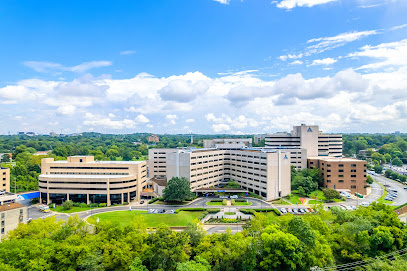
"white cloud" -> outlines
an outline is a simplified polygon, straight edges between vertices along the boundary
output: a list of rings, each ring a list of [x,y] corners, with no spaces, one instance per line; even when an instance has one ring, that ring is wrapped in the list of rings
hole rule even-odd
[[[59,107],[58,106],[57,113],[57,114],[66,115],[73,115],[76,111],[76,107],[73,105],[63,105]]]
[[[326,4],[330,2],[335,2],[339,0],[283,0],[280,2],[273,1],[278,4],[275,5],[279,8],[286,9],[292,9],[296,7],[312,7],[316,5]]]
[[[407,24],[402,24],[404,25],[401,25],[390,28],[391,31],[402,29],[407,27]]]
[[[285,61],[288,59],[299,59],[303,57],[304,56],[301,52],[300,54],[291,54],[283,55],[278,57],[280,60]]]
[[[147,124],[146,127],[149,128],[154,128],[154,125],[150,124]]]
[[[226,124],[213,124],[212,126],[212,130],[216,133],[225,132],[230,130],[230,126]]]
[[[196,122],[195,121],[195,119],[191,119],[193,118],[189,119],[186,119],[185,122],[190,123]]]
[[[302,65],[303,63],[303,61],[297,60],[295,61],[294,61],[288,64],[293,65]]]
[[[331,65],[338,61],[337,60],[333,58],[326,58],[324,59],[319,59],[313,60],[312,65],[311,63],[312,67],[314,65]]]
[[[308,54],[319,53],[339,47],[351,42],[356,41],[369,36],[378,34],[379,32],[376,30],[370,30],[368,31],[356,31],[352,32],[342,33],[338,35],[329,37],[323,37],[311,39],[307,41],[308,44],[313,43],[317,43],[308,47],[307,48]]]
[[[230,0],[215,0],[213,1],[218,2],[222,4],[229,4]]]
[[[176,123],[175,119],[176,120],[178,118],[177,115],[173,114],[167,114],[165,118],[173,125],[177,124]]]
[[[347,56],[352,57],[364,57],[373,58],[379,61],[361,66],[359,69],[375,69],[387,67],[393,67],[391,68],[402,67],[407,67],[407,39],[396,42],[386,43],[380,44],[376,46],[367,45],[361,48],[359,52],[352,53]]]
[[[143,115],[141,114],[137,116],[135,120],[137,123],[147,123],[151,121],[146,117]]]
[[[208,89],[208,85],[203,81],[199,81],[195,82],[182,80],[180,79],[170,81],[165,87],[158,91],[158,92],[163,100],[174,101],[182,103],[190,102],[199,96],[205,93]]]
[[[101,129],[109,129],[118,130],[131,128],[132,129],[136,128],[136,124],[135,121],[129,119],[117,120],[113,120],[110,118],[92,114],[88,112],[85,116],[85,120],[83,121],[83,125]]]
[[[85,62],[75,66],[70,67],[64,66],[62,64],[50,62],[32,61],[26,61],[25,60],[24,65],[34,70],[35,71],[43,73],[53,73],[60,74],[60,72],[64,71],[68,71],[72,72],[81,73],[85,72],[91,69],[110,66],[112,65],[112,61],[95,61]]]
[[[134,54],[137,52],[133,50],[125,50],[127,51],[122,51],[121,50],[120,55],[129,55]]]

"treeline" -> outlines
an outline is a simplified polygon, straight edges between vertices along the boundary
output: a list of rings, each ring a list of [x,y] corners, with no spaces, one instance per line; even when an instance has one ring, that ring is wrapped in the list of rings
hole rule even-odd
[[[407,135],[402,134],[402,135],[391,134],[387,135],[351,135],[343,134],[343,152],[345,156],[350,156],[355,155],[361,159],[365,159],[365,156],[359,155],[359,150],[366,150],[366,157],[371,159],[376,163],[380,165],[382,164],[391,162],[394,165],[400,166],[404,163],[407,163]]]
[[[255,219],[245,226],[243,231],[235,234],[228,231],[224,233],[207,235],[200,225],[192,224],[181,232],[175,232],[164,226],[159,227],[153,232],[148,233],[141,215],[136,215],[131,225],[123,227],[116,222],[100,223],[92,227],[85,222],[72,217],[67,221],[57,221],[53,218],[35,220],[28,224],[20,224],[0,245],[0,270],[6,271],[25,270],[108,270],[180,271],[193,270],[201,271],[212,270],[216,271],[249,270],[309,270],[314,266],[324,267],[355,262],[387,254],[406,248],[406,226],[388,206],[373,203],[369,208],[361,207],[355,211],[347,211],[334,207],[330,212],[318,207],[316,214],[297,216],[288,215],[279,217],[256,214]],[[407,261],[401,256],[390,262],[374,260],[367,266],[359,263],[358,270],[407,270]]]

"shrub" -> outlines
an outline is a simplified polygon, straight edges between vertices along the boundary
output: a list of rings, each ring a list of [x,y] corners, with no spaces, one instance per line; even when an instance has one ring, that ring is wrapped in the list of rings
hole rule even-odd
[[[89,205],[91,208],[95,208],[98,207],[98,204],[96,203],[92,203]]]
[[[124,202],[123,205],[129,205],[129,203],[128,202]]]
[[[82,202],[83,203],[79,203],[79,207],[84,208],[88,207],[88,205],[87,204]]]
[[[147,203],[152,204],[157,201],[162,200],[164,199],[162,198],[157,198],[159,197],[152,199]]]
[[[225,199],[223,199],[222,203],[223,205],[227,205],[227,200]]]
[[[63,202],[62,206],[64,210],[70,210],[73,206],[73,202],[70,200],[66,200],[68,201]]]
[[[235,202],[246,202],[246,199],[236,199]]]
[[[74,202],[73,205],[75,207],[80,207],[80,203],[76,202]]]
[[[256,212],[272,212],[276,209],[272,208],[265,208],[261,209],[252,209]]]
[[[211,209],[207,209],[207,212],[210,213],[216,213],[220,212],[220,208],[213,208]]]
[[[273,209],[277,216],[281,216],[281,212],[277,209],[275,209],[277,208]]]
[[[221,199],[213,199],[209,202],[223,202],[223,200]]]
[[[101,203],[100,202],[99,207],[106,207],[108,205],[105,203]]]
[[[235,200],[233,198],[231,201],[231,205],[235,205]]]
[[[245,214],[247,214],[254,215],[255,213],[256,212],[252,209],[240,209],[240,213],[241,212]]]

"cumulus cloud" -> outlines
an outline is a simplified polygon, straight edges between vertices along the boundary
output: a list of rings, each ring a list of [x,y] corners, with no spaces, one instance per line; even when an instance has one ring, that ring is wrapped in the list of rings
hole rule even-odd
[[[176,119],[178,118],[177,115],[173,114],[167,114],[165,118],[169,121],[170,124],[175,125],[176,123]]]
[[[182,103],[190,102],[200,95],[204,94],[208,89],[208,85],[203,81],[193,82],[179,79],[171,81],[164,87],[160,90],[158,92],[163,100],[174,101]]]
[[[326,58],[324,59],[319,59],[313,60],[312,64],[311,64],[312,66],[317,65],[331,65],[338,61],[337,60],[333,58]]]
[[[213,124],[212,126],[212,130],[216,133],[225,132],[230,130],[230,126],[226,124]]]
[[[58,106],[57,113],[57,114],[64,115],[73,115],[76,111],[76,107],[73,105],[63,105],[59,107]]]
[[[95,61],[85,62],[75,66],[70,67],[64,66],[61,64],[52,62],[32,61],[26,61],[25,60],[24,65],[34,70],[35,71],[43,73],[53,73],[57,72],[57,74],[63,71],[68,71],[72,72],[81,73],[85,72],[91,69],[110,66],[112,65],[112,61]]]
[[[303,63],[303,61],[297,60],[295,61],[294,61],[288,64],[293,65],[302,65]]]
[[[195,122],[195,119],[194,119],[190,118],[192,119],[188,119],[184,120],[188,123],[192,123]]]
[[[83,120],[83,125],[88,126],[95,128],[101,128],[117,130],[129,128],[136,128],[136,122],[133,120],[128,119],[118,120],[112,120],[111,118],[97,115],[90,113],[86,113],[85,118],[84,122]]]
[[[312,7],[316,5],[320,5],[338,1],[339,0],[283,0],[279,2],[275,1],[274,2],[278,8],[287,9],[292,9],[296,7]]]
[[[137,123],[147,123],[151,121],[146,117],[143,115],[141,114],[137,116],[135,120]]]

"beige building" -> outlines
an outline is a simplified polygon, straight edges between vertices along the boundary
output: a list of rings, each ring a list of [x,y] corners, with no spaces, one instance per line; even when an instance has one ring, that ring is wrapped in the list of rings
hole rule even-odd
[[[315,167],[321,170],[323,175],[324,181],[324,187],[339,190],[348,190],[352,193],[356,192],[361,194],[366,195],[367,182],[366,181],[366,161],[349,158],[321,157],[308,157],[308,167],[311,168]]]
[[[230,149],[240,149],[244,147],[252,147],[252,138],[216,138],[214,139],[208,140],[204,140],[203,143],[203,147],[206,148]]]
[[[41,202],[52,203],[61,203],[67,200],[71,200],[75,202],[94,203],[107,203],[107,205],[129,202],[133,199],[139,200],[142,189],[146,185],[147,175],[147,165],[145,161],[94,161],[94,156],[72,156],[62,161],[56,161],[52,158],[43,158],[41,161],[41,174],[39,177],[39,186]]]
[[[294,126],[292,131],[289,133],[285,132],[266,135],[265,142],[266,147],[275,148],[280,148],[293,147],[306,149],[308,157],[325,156],[342,157],[342,134],[325,134],[320,131],[318,125],[307,125],[303,124],[299,126]]]
[[[153,142],[158,143],[159,141],[159,137],[156,135],[150,135],[147,139],[148,142]]]
[[[10,169],[8,168],[0,167],[0,191],[10,192]]]
[[[165,169],[167,179],[174,177],[185,177],[191,182],[191,190],[194,192],[202,188],[214,187],[226,181],[233,180],[239,183],[241,187],[259,195],[263,197],[267,200],[272,200],[290,194],[291,190],[290,177],[291,172],[290,153],[283,150],[268,150],[251,148],[231,149],[217,149],[213,148],[207,149],[166,149],[165,153],[166,157]],[[154,159],[150,156],[150,163],[154,164]],[[163,152],[157,149],[156,152],[158,153]]]
[[[166,166],[167,156],[168,153],[174,152],[178,150],[183,150],[181,149],[163,149],[153,148],[148,150],[149,156],[148,165],[149,165],[148,169],[150,178],[157,178],[159,179],[166,178],[167,174]]]
[[[27,207],[21,204],[17,203],[12,203],[8,204],[2,205],[0,207],[0,240],[3,240],[8,232],[17,228],[19,224],[24,223],[26,223],[27,219]]]

